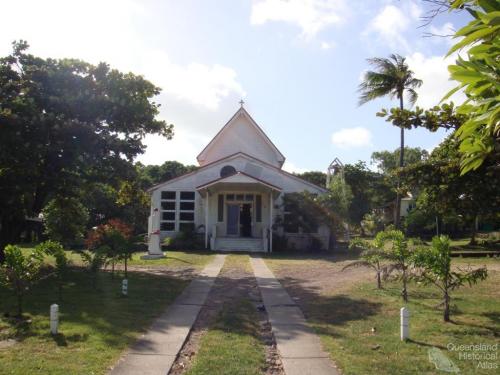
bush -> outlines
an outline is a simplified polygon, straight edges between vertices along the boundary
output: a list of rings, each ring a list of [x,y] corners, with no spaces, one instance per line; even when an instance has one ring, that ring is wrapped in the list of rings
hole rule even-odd
[[[19,247],[14,245],[7,245],[5,248],[5,258],[4,263],[0,265],[0,282],[13,291],[17,298],[17,315],[21,318],[23,310],[23,298],[33,285],[41,280],[41,270],[43,263],[43,253],[37,249],[25,255]]]
[[[47,204],[42,211],[45,229],[45,233],[53,240],[58,241],[67,246],[83,239],[87,223],[89,219],[89,215],[88,211],[78,199],[70,197],[56,197]]]
[[[173,237],[166,237],[163,241],[162,245],[168,249],[183,250],[204,250],[204,240],[202,236],[196,233],[196,231],[192,228],[184,228],[177,236]]]
[[[54,274],[57,282],[58,290],[58,295],[59,301],[62,301],[62,290],[63,286],[67,279],[68,274],[69,262],[63,247],[59,242],[49,240],[39,244],[37,247],[37,250],[49,256],[54,257],[55,261],[55,269]]]

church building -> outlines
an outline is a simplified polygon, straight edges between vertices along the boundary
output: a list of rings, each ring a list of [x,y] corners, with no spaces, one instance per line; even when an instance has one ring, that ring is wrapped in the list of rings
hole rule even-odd
[[[300,248],[306,238],[316,237],[326,249],[329,243],[329,229],[320,225],[317,232],[306,236],[299,230],[294,233],[288,233],[275,225],[277,217],[283,218],[286,213],[282,203],[283,196],[288,193],[307,191],[314,194],[321,194],[327,192],[325,188],[306,181],[282,169],[285,157],[244,108],[242,104],[238,110],[199,154],[196,158],[200,166],[197,170],[159,184],[150,189],[151,199],[151,214],[148,227],[150,256],[162,256],[160,243],[165,237],[174,236],[185,230],[194,231],[203,236],[205,248],[220,251],[242,251],[273,252],[273,235],[283,237],[293,246]]]

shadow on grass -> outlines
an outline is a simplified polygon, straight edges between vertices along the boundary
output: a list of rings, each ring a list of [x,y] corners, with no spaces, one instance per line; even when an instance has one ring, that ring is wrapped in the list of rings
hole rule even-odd
[[[91,275],[82,269],[74,268],[71,272],[71,281],[63,288],[63,300],[58,302],[56,285],[53,279],[44,280],[34,287],[26,297],[23,309],[30,319],[26,322],[19,322],[11,318],[2,318],[3,323],[7,325],[10,337],[22,341],[31,336],[47,337],[49,329],[49,306],[56,302],[60,307],[60,334],[51,338],[59,346],[67,346],[72,343],[86,341],[90,335],[97,336],[108,345],[123,347],[131,343],[138,333],[146,331],[154,318],[160,314],[187,285],[187,281],[177,278],[129,271],[129,296],[124,298],[121,294],[121,278],[112,279],[107,272],[101,272],[98,277],[97,289],[92,288]],[[0,288],[0,312],[14,311],[16,307],[15,298],[8,290]]]

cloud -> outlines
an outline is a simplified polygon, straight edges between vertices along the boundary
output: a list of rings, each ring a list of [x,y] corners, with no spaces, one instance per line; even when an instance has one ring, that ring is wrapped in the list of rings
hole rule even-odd
[[[407,57],[407,62],[410,68],[415,73],[415,77],[422,80],[423,84],[417,91],[419,96],[416,104],[422,107],[428,108],[438,104],[440,100],[444,97],[446,93],[457,85],[456,82],[449,79],[448,65],[453,64],[456,58],[456,53],[445,59],[443,56],[426,56],[422,53],[416,52]],[[456,103],[461,103],[466,99],[462,93],[458,93],[451,98]]]
[[[301,28],[302,32],[301,36],[309,40],[322,30],[330,26],[342,24],[347,16],[347,8],[345,0],[259,0],[253,2],[250,21],[252,25],[261,25],[268,22],[277,21],[291,23]]]
[[[330,42],[322,41],[320,45],[320,46],[322,50],[329,50],[335,47],[335,42]]]
[[[104,61],[119,70],[143,75],[156,85],[162,88],[162,94],[154,100],[161,104],[160,117],[175,125],[175,136],[171,142],[159,137],[149,136],[144,140],[149,149],[139,160],[156,164],[166,160],[175,160],[194,162],[194,158],[210,136],[216,132],[238,107],[237,101],[246,94],[234,68],[215,62],[191,61],[184,63],[175,60],[155,42],[154,34],[158,29],[150,25],[155,16],[151,7],[138,0],[87,0],[84,5],[64,0],[53,0],[49,2],[35,0],[3,1],[2,11],[13,16],[5,18],[0,26],[0,57],[11,53],[11,41],[25,39],[30,43],[30,53],[43,57],[64,58],[77,58],[94,64]],[[18,22],[22,14],[22,25]]]
[[[352,128],[344,128],[332,134],[331,139],[334,145],[344,149],[356,147],[371,146],[371,132],[367,129],[363,127],[354,127]]]
[[[414,2],[406,2],[400,7],[390,4],[383,6],[361,35],[366,38],[375,35],[379,42],[386,44],[392,49],[403,49],[409,52],[410,48],[409,43],[404,34],[408,31],[411,25],[419,20],[422,14],[422,8]]]
[[[456,30],[451,22],[447,22],[440,27],[437,27],[433,25],[430,26],[429,32],[433,35],[430,40],[436,43],[444,42],[450,46],[457,41],[452,38]]]
[[[283,166],[283,169],[288,172],[293,173],[303,173],[309,171],[309,169],[299,167],[293,163],[287,160],[286,160]]]

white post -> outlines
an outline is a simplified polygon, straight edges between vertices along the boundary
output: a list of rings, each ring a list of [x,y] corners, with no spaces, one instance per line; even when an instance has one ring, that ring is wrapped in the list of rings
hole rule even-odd
[[[56,304],[52,304],[50,307],[50,330],[52,335],[56,335],[58,334],[59,316],[59,306]]]
[[[209,206],[208,208],[209,202],[209,197],[208,188],[206,192],[205,205],[205,249],[209,248],[208,247],[208,234],[209,226],[208,228],[209,212]]]
[[[151,215],[150,220],[150,229],[148,235],[148,253],[151,255],[163,255],[160,245],[160,216],[161,214],[158,208],[154,208]]]
[[[401,341],[406,341],[409,337],[409,311],[407,308],[403,307],[400,311],[400,315],[401,323],[400,331]]]
[[[273,247],[272,243],[273,239],[273,231],[272,227],[273,223],[273,198],[272,194],[273,194],[272,190],[270,191],[269,208],[270,215],[269,220],[269,252],[272,253]]]
[[[126,279],[125,278],[122,282],[122,294],[123,296],[127,296],[128,294],[128,280]]]

